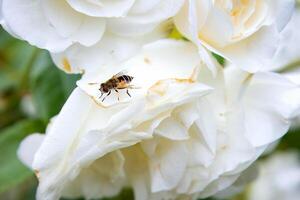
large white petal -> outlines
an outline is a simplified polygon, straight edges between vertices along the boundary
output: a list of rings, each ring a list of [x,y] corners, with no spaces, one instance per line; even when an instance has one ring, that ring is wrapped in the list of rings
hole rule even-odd
[[[44,14],[49,21],[49,22],[55,29],[59,35],[67,39],[69,39],[75,42],[78,42],[86,46],[90,46],[94,44],[100,40],[105,30],[105,23],[104,19],[86,16],[73,10],[67,2],[59,0],[45,0],[47,1],[42,1],[42,3]]]
[[[127,121],[134,117],[133,113],[137,112],[137,110],[142,110],[138,103],[131,106],[124,110],[124,105],[115,106],[109,109],[105,109],[94,102],[95,101],[79,89],[75,89],[67,102],[53,124],[39,150],[36,155],[33,167],[38,172],[40,183],[37,194],[37,199],[58,199],[61,195],[66,183],[67,184],[80,174],[81,168],[88,167],[94,161],[108,153],[123,147],[132,145],[144,138],[144,134],[134,134],[130,132],[124,133],[121,131],[129,129]],[[113,135],[119,131],[119,136]]]
[[[151,183],[151,192],[157,192],[171,189],[176,186],[182,177],[186,167],[187,163],[187,157],[188,151],[182,143],[170,142],[162,140],[162,143],[157,146],[156,153],[151,159],[150,163]]]
[[[295,112],[299,111],[299,107],[300,105],[298,100],[291,99],[296,97],[299,98],[299,87],[278,74],[267,72],[263,72],[252,75],[241,71],[229,69],[225,71],[228,75],[227,83],[232,88],[228,90],[228,94],[232,102],[232,106],[235,107],[235,105],[239,100],[245,113],[245,128],[246,126],[245,135],[253,146],[262,146],[273,142],[287,132],[290,123],[289,119],[295,115]]]
[[[267,67],[271,61],[271,60],[275,54],[279,44],[280,35],[275,26],[266,27],[262,28],[251,36],[239,42],[237,42],[220,49],[214,49],[214,51],[226,58],[231,62],[243,69],[250,72],[265,71]]]
[[[30,44],[38,46],[38,47],[47,49],[51,51],[61,51],[70,45],[71,45],[72,41],[66,39],[59,35],[56,31],[50,24],[43,12],[41,1],[25,0],[9,0],[11,1],[4,0],[2,6],[3,16],[6,23],[9,27],[11,31],[21,38],[29,42]],[[30,10],[30,12],[27,11]]]
[[[63,194],[64,197],[73,198],[78,198],[83,196],[88,199],[93,199],[107,197],[111,197],[117,195],[125,185],[124,163],[125,161],[123,156],[120,151],[116,151],[106,155],[99,159],[94,162],[88,167],[83,169],[80,174],[76,179],[71,181],[64,189]]]
[[[273,15],[274,13],[274,22],[276,25],[278,30],[280,31],[284,29],[284,28],[288,23],[292,16],[294,12],[295,4],[295,0],[287,0],[283,1],[279,0],[273,0],[271,4]]]
[[[102,0],[67,0],[68,3],[77,11],[90,16],[99,17],[124,17],[132,6],[134,2],[134,0],[116,0],[112,1]]]
[[[119,35],[131,36],[144,34],[149,32],[153,30],[158,24],[169,18],[174,16],[179,10],[183,4],[184,0],[164,0],[159,2],[155,7],[148,11],[140,14],[130,14],[123,18],[108,19],[108,29],[112,32]]]
[[[32,164],[34,159],[35,154],[38,150],[44,139],[45,135],[39,134],[33,134],[27,137],[21,142],[17,153],[19,158],[27,167],[32,168]]]
[[[56,65],[60,68],[69,73],[79,73],[94,74],[99,72],[99,70],[109,70],[111,69],[106,69],[108,65],[114,65],[121,62],[126,60],[137,53],[141,49],[143,45],[154,40],[161,38],[167,34],[168,32],[164,24],[148,34],[138,37],[123,37],[109,33],[106,33],[100,41],[96,44],[92,46],[88,47],[83,46],[79,44],[73,45],[61,53],[53,53],[52,58]]]
[[[217,7],[213,7],[210,11],[206,21],[203,27],[200,28],[198,37],[204,42],[216,48],[220,47],[224,47],[224,46],[229,44],[233,35],[234,30],[234,27],[232,26],[230,17],[222,10]],[[218,33],[222,32],[222,34]]]
[[[131,9],[130,10],[130,14],[139,14],[147,12],[151,10],[161,2],[161,0],[154,0],[150,1],[146,0],[135,0],[135,2]]]
[[[98,19],[89,17],[76,12],[64,1],[57,0],[53,1],[48,0],[44,1],[35,1],[31,0],[21,1],[17,0],[9,1],[5,0],[2,4],[3,15],[3,19],[6,29],[14,35],[27,41],[31,44],[48,50],[52,52],[61,52],[74,43],[78,42],[84,45],[90,46],[100,40],[105,29],[105,23],[103,19]]]

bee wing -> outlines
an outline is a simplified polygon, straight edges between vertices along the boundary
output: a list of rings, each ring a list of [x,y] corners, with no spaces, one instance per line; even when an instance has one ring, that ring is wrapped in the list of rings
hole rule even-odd
[[[123,75],[126,75],[128,71],[127,70],[123,70],[119,72],[112,77],[119,77]]]

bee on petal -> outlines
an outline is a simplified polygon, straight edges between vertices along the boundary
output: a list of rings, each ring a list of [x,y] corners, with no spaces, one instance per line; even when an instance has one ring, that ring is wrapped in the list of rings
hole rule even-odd
[[[122,71],[117,74],[114,75],[109,79],[105,82],[100,84],[100,85],[99,91],[101,92],[101,96],[99,98],[101,99],[104,94],[106,94],[106,95],[102,100],[103,103],[106,98],[106,97],[110,95],[112,90],[113,90],[118,93],[120,92],[118,90],[126,89],[126,92],[129,97],[131,97],[130,92],[129,94],[129,89],[133,89],[134,87],[131,85],[130,84],[134,77],[126,74],[124,73],[126,72]],[[100,83],[89,83],[92,84],[98,84]],[[119,96],[118,99],[119,101]]]

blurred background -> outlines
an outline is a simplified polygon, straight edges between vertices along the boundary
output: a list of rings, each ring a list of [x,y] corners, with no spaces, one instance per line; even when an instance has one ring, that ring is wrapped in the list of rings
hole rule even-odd
[[[44,133],[46,126],[50,119],[58,113],[71,92],[76,87],[76,81],[81,77],[78,75],[67,75],[54,66],[49,55],[46,51],[40,50],[24,42],[13,38],[0,28],[0,200],[31,200],[35,199],[35,192],[37,185],[37,180],[32,172],[21,163],[18,159],[16,153],[19,144],[23,138],[32,133]],[[255,167],[255,173],[250,175],[258,178],[255,182],[243,181],[243,177],[239,179],[227,195],[228,199],[237,200],[267,200],[271,199],[286,200],[293,200],[300,199],[300,121],[295,120],[294,126],[292,128],[279,143],[274,145],[264,156],[260,158]],[[131,189],[126,189],[117,197],[112,199],[133,199],[133,195]],[[291,61],[290,69],[295,70],[300,64],[300,57]],[[224,60],[218,56],[219,61],[224,65]],[[209,199],[217,199],[217,197]],[[176,32],[174,36],[176,39]]]

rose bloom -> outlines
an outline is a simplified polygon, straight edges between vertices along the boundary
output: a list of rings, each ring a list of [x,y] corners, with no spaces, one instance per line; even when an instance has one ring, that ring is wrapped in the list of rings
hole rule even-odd
[[[266,160],[258,163],[259,169],[259,175],[257,180],[251,184],[248,194],[248,200],[255,200],[259,199],[268,200],[295,200],[299,199],[300,193],[300,166],[299,153],[291,151],[276,153]]]
[[[51,200],[59,199],[61,196],[70,198],[83,197],[88,199],[115,196],[124,187],[133,187],[135,199],[177,199],[207,197],[230,186],[248,166],[256,160],[270,144],[286,133],[290,124],[289,120],[299,106],[299,101],[290,101],[300,92],[297,86],[278,74],[267,72],[252,74],[231,68],[223,69],[213,59],[217,72],[215,77],[200,58],[197,49],[192,43],[169,40],[163,40],[148,45],[136,56],[120,65],[111,66],[105,71],[85,75],[71,95],[61,111],[49,126],[45,135],[35,134],[25,139],[20,146],[18,153],[21,160],[35,171],[39,181],[36,199]],[[100,100],[99,84],[92,84],[96,82],[102,83],[108,80],[111,76],[126,69],[126,74],[134,77],[131,83],[135,88],[129,90],[131,97],[126,94],[126,90],[113,91],[104,101]]]
[[[112,1],[102,0],[5,0],[0,0],[0,22],[5,29],[14,36],[40,48],[46,49],[53,53],[55,57],[61,57],[60,53],[64,52],[64,57],[57,63],[67,72],[79,73],[85,70],[86,65],[77,65],[76,61],[69,61],[68,57],[76,59],[75,54],[79,55],[83,52],[87,51],[87,55],[95,55],[100,56],[101,63],[94,63],[98,67],[102,64],[116,62],[128,58],[138,50],[142,44],[155,39],[166,36],[170,30],[168,19],[176,14],[183,4],[184,0],[114,0]]]
[[[294,6],[294,0],[203,0],[186,0],[185,4],[179,13],[175,16],[175,23],[180,32],[190,40],[198,45],[200,53],[204,59],[208,59],[209,55],[204,51],[202,45],[206,47],[210,50],[226,58],[242,69],[252,72],[254,72],[268,69],[271,59],[274,55],[279,45],[281,32],[289,20],[293,12]],[[213,64],[209,67],[213,70]]]

